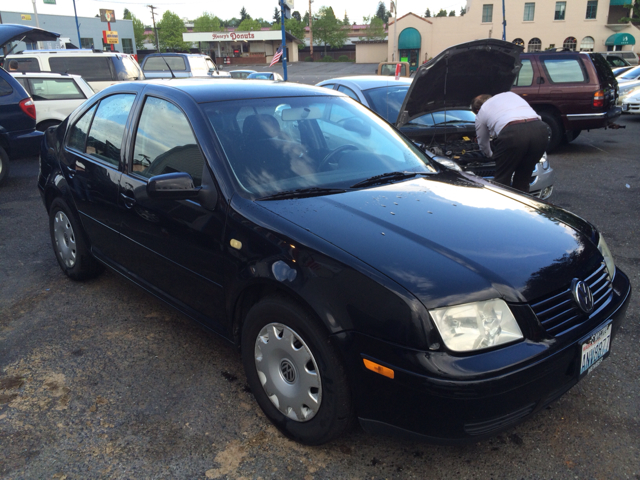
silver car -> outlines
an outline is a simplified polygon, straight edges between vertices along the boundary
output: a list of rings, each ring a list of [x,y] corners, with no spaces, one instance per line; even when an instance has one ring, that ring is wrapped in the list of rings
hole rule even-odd
[[[470,108],[445,110],[439,109],[432,111],[425,110],[421,117],[412,119],[411,124],[404,125],[401,129],[406,134],[418,123],[422,136],[427,135],[430,141],[420,142],[419,146],[437,161],[447,167],[475,174],[491,180],[495,173],[495,162],[483,155],[474,139],[475,135],[475,116]],[[414,78],[401,77],[396,80],[392,77],[384,76],[353,76],[330,79],[316,85],[340,91],[368,107],[390,123],[397,124],[399,114]],[[555,173],[551,167],[545,153],[536,166],[530,181],[530,194],[543,199],[549,198],[552,193]]]

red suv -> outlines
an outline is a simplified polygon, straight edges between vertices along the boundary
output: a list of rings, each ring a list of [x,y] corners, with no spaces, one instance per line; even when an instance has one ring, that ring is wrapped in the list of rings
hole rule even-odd
[[[616,106],[617,94],[617,82],[608,63],[600,53],[545,51],[547,52],[521,53],[522,68],[511,90],[525,98],[551,130],[548,151],[554,150],[563,140],[569,142],[576,138],[582,130],[607,127],[621,115],[621,108]]]

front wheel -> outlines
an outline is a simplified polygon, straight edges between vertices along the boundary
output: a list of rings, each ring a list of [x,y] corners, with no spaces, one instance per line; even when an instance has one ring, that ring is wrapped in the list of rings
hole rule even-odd
[[[77,217],[64,200],[57,198],[52,203],[49,214],[50,220],[50,232],[53,248],[60,267],[66,275],[75,280],[85,280],[96,276],[103,270],[102,266],[90,253],[82,227]]]
[[[0,149],[0,185],[5,181],[9,174],[10,166],[8,154],[6,152],[1,146]]]
[[[349,384],[339,353],[331,343],[327,333],[317,320],[296,304],[282,297],[277,296],[264,299],[252,307],[246,317],[242,332],[242,358],[249,385],[258,403],[267,417],[285,435],[301,443],[312,445],[319,445],[339,437],[350,427],[353,416]]]

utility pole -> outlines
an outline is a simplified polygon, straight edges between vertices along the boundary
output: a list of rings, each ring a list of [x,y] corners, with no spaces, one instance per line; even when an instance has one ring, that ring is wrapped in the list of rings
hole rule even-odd
[[[394,9],[394,34],[393,32],[394,38],[394,50],[392,54],[392,61],[396,61],[397,45],[397,32],[396,28],[397,24],[397,0],[393,0],[392,2]]]
[[[313,2],[313,0],[309,0],[309,18],[310,38],[310,55],[313,62],[313,41],[312,22],[312,16],[311,5]]]
[[[153,10],[157,8],[152,5],[147,5],[147,7],[151,9],[151,12],[154,30],[155,35],[156,47],[159,54],[160,52],[159,43],[157,30],[156,26],[155,17],[156,13]]]

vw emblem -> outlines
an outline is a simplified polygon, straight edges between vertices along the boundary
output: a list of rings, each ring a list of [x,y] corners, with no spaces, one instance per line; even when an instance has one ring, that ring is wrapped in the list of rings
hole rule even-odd
[[[593,297],[590,289],[588,285],[583,281],[576,279],[574,279],[572,283],[572,293],[575,300],[578,305],[582,311],[588,314],[592,312],[594,307],[593,301]]]
[[[280,364],[280,372],[283,378],[287,383],[292,384],[296,381],[296,372],[295,368],[291,362],[287,359],[283,359]]]

